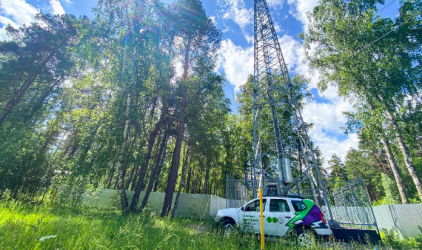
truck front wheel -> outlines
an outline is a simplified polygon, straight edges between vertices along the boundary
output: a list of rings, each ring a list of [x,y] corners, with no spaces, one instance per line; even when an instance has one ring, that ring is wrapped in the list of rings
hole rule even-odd
[[[224,219],[222,223],[222,231],[224,235],[229,235],[234,233],[235,229],[235,224],[233,220],[229,219]]]

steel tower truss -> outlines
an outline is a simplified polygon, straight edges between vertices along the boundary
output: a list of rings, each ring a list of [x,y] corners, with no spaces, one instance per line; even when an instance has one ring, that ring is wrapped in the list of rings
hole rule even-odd
[[[332,218],[331,210],[328,203],[327,194],[313,148],[307,132],[307,126],[303,120],[299,101],[301,92],[298,86],[292,84],[283,56],[266,0],[254,0],[254,7],[254,140],[254,146],[253,175],[255,180],[259,174],[266,187],[270,186],[275,187],[278,195],[295,194],[314,200],[319,204],[325,206],[327,214]],[[282,171],[291,167],[292,175],[298,178],[292,179]],[[254,184],[254,195],[256,195],[256,184]]]

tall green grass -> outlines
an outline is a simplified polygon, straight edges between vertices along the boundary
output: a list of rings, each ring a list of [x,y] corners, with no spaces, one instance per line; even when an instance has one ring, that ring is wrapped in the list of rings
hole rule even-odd
[[[260,243],[254,236],[235,234],[228,237],[222,235],[211,222],[196,221],[176,218],[172,220],[158,217],[151,211],[147,210],[142,213],[125,215],[116,210],[87,209],[82,207],[59,207],[12,203],[2,203],[0,207],[0,249],[199,249],[203,250],[210,249],[260,249]],[[266,249],[300,249],[294,240],[288,241],[281,239],[266,242]],[[312,249],[374,249],[370,246],[354,245],[354,247],[335,244],[319,244]],[[56,236],[55,238],[51,238],[40,241],[44,236]]]
[[[0,206],[0,249],[7,249],[259,249],[259,242],[252,238],[235,236],[231,237],[223,237],[213,229],[209,223],[176,218],[172,220],[158,217],[152,212],[148,210],[140,214],[123,215],[118,211],[112,211],[93,209],[21,205],[8,203]],[[56,236],[57,237],[39,241],[43,236]]]

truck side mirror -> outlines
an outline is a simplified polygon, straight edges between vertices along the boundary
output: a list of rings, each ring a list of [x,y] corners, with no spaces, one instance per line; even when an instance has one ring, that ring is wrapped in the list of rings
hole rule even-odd
[[[245,208],[243,207],[240,208],[242,209],[240,210],[245,211]]]

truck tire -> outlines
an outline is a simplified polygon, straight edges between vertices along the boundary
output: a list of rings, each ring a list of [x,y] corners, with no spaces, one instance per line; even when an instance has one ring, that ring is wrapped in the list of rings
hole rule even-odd
[[[316,234],[315,233],[312,229],[304,227],[297,227],[296,230],[297,240],[300,247],[307,248],[311,247],[315,245],[316,238]]]
[[[231,219],[224,219],[222,222],[222,231],[223,235],[230,235],[234,233],[235,231],[235,222]]]

